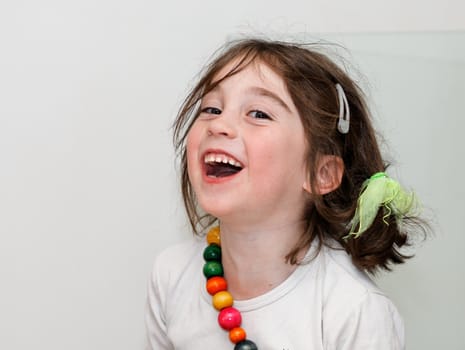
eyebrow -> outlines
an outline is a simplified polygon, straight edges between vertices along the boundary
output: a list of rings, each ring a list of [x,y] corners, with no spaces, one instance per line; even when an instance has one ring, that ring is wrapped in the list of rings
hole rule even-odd
[[[276,94],[271,91],[261,87],[257,86],[254,86],[247,89],[247,92],[257,95],[267,97],[273,100],[289,112],[292,113],[292,112],[289,106]],[[222,90],[222,88],[221,84],[218,84],[212,89],[207,93],[211,93]]]
[[[264,88],[260,87],[251,87],[248,91],[255,94],[260,96],[264,96],[270,98],[276,102],[284,108],[289,112],[291,112],[291,111],[288,105],[276,94]]]

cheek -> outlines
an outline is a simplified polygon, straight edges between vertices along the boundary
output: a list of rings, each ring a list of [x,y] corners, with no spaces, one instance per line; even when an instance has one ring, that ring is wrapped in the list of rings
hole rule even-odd
[[[298,185],[299,190],[306,179],[306,164],[305,159],[307,155],[307,148],[303,136],[296,133],[287,133],[289,134],[276,136],[264,142],[262,147],[257,147],[253,148],[254,170],[259,173],[262,178],[267,179],[270,185],[275,185],[278,183],[286,182],[290,185]]]
[[[290,155],[283,148],[282,140],[275,137],[260,137],[248,144],[249,173],[254,184],[264,192],[263,195],[265,195],[285,176],[286,171],[288,171],[288,166],[287,161]]]
[[[196,139],[192,133],[190,133],[187,135],[186,142],[186,149],[187,159],[191,158],[191,157],[196,149],[198,148],[197,146],[198,144]]]
[[[198,155],[200,140],[200,134],[194,125],[191,129],[187,135],[186,142],[186,154],[188,173],[191,179],[193,172],[197,170],[196,167],[198,164]]]

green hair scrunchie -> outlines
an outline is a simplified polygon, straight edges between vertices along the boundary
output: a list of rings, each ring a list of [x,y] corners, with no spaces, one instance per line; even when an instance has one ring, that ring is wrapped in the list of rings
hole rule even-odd
[[[388,226],[387,217],[394,215],[397,225],[401,225],[403,218],[416,212],[418,205],[417,197],[413,192],[407,193],[398,182],[390,178],[383,172],[378,172],[373,175],[363,183],[360,195],[358,199],[357,206],[354,217],[351,221],[351,230],[343,239],[353,238],[357,238],[367,230],[372,224],[380,208],[383,208],[384,212],[383,220]]]

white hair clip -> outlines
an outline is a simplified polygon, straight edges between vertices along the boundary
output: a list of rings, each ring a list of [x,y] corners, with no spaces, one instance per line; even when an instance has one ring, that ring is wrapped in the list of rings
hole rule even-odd
[[[342,87],[339,83],[338,84],[337,82],[336,87],[338,93],[339,107],[339,118],[337,128],[339,132],[343,134],[347,134],[349,130],[350,124],[350,112],[348,102],[344,91]]]

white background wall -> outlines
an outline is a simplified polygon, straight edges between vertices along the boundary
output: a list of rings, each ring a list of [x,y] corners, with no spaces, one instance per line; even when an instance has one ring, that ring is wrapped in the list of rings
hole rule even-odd
[[[325,37],[342,43],[352,50],[351,60],[366,74],[376,121],[387,140],[389,152],[396,161],[392,171],[417,190],[435,219],[436,237],[419,248],[416,258],[390,275],[381,276],[380,283],[396,302],[406,321],[409,349],[465,349],[464,258],[461,252],[465,243],[460,222],[464,208],[463,161],[465,120],[463,113],[465,66],[465,22],[462,1],[267,1],[181,1],[163,2],[139,0],[23,1],[0,2],[0,348],[9,350],[38,349],[142,349],[144,333],[143,316],[146,282],[154,256],[164,247],[188,235],[178,192],[170,129],[175,112],[197,71],[215,48],[231,35],[259,32],[299,37],[303,33],[336,33]]]

